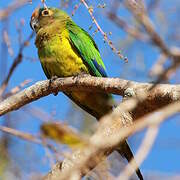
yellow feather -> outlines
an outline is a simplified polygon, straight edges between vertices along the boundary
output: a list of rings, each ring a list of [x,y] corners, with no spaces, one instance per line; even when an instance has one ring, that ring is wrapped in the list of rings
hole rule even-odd
[[[48,73],[51,77],[57,75],[55,76],[64,77],[80,74],[82,72],[87,72],[88,74],[88,70],[87,68],[84,64],[82,59],[71,45],[68,38],[69,35],[67,30],[65,30],[60,33],[60,34],[53,36],[52,36],[50,41],[46,41],[45,43],[48,43],[44,46],[43,47],[43,52],[51,52],[49,53],[51,56],[40,56],[41,63],[45,66],[48,71]]]

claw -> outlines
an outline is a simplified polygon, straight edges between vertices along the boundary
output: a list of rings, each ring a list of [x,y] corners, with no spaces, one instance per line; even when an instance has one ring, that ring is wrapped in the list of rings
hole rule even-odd
[[[56,76],[52,76],[50,80],[49,81],[49,89],[51,85],[58,77]],[[57,92],[53,92],[53,95],[56,96],[58,95],[58,90]]]
[[[52,76],[50,80],[50,83],[54,82],[58,77],[56,76]]]

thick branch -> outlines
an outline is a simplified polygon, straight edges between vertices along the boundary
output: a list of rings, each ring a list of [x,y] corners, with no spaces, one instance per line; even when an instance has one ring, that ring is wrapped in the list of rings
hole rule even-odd
[[[180,101],[169,104],[169,105],[159,109],[158,110],[143,117],[138,119],[134,124],[127,126],[129,127],[124,127],[123,122],[126,118],[128,119],[132,117],[126,112],[124,112],[124,107],[126,103],[120,104],[112,113],[101,118],[100,123],[97,130],[94,134],[90,139],[90,145],[85,147],[85,148],[72,154],[71,158],[66,158],[62,163],[57,163],[55,167],[45,176],[44,180],[68,179],[77,173],[74,172],[79,172],[79,176],[82,176],[97,165],[102,159],[102,157],[106,156],[118,147],[119,143],[126,138],[136,132],[148,127],[156,127],[166,119],[180,111],[180,105],[179,107]]]
[[[135,95],[137,95],[150,89],[153,84],[147,83],[140,83],[132,81],[125,80],[117,78],[101,78],[89,76],[83,77],[76,77],[60,78],[54,81],[50,84],[49,80],[40,81],[33,85],[10,97],[6,99],[0,103],[0,116],[12,111],[16,110],[25,105],[50,94],[59,91],[69,91],[73,90],[82,91],[93,91],[106,92],[110,93],[117,94],[124,96],[127,90],[131,89]],[[170,103],[171,102],[180,99],[180,85],[159,84],[154,89],[148,96],[145,102],[143,102],[143,106],[140,106],[136,109],[136,113],[139,114],[152,111],[158,107],[160,107]]]

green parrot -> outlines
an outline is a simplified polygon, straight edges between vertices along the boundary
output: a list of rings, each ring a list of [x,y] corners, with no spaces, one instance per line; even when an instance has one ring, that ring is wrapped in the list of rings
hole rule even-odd
[[[35,44],[37,48],[40,61],[45,74],[49,80],[55,77],[63,77],[76,76],[82,74],[89,74],[93,76],[102,77],[107,77],[106,70],[103,62],[100,55],[98,48],[93,39],[88,33],[77,25],[73,21],[65,12],[56,8],[39,8],[34,11],[32,15],[30,24],[32,29],[36,32],[36,37]],[[113,99],[111,95],[106,93],[94,92],[73,91],[71,92],[64,92],[67,96],[83,109],[92,115],[98,120],[113,109]],[[126,141],[122,145],[121,155],[125,157],[129,161],[134,157]],[[139,169],[137,169],[136,172],[139,178],[139,179],[143,179],[142,175]]]

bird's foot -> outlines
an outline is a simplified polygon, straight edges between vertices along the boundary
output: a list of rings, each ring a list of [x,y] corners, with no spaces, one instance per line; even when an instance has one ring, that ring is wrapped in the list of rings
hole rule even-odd
[[[52,76],[50,80],[51,83],[55,81],[55,80],[59,78],[56,76]]]
[[[59,77],[55,76],[52,76],[50,80],[49,81],[49,87],[51,87],[51,84]],[[56,96],[58,95],[58,90],[57,92],[53,92],[53,95]]]

